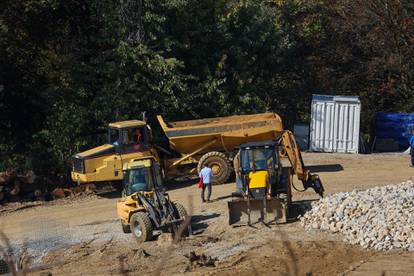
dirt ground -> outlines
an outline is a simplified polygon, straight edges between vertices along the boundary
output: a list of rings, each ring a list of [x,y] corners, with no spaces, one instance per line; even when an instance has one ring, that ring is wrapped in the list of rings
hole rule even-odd
[[[190,183],[170,186],[169,193],[173,200],[181,202],[192,215],[193,235],[178,243],[172,243],[168,234],[162,234],[153,241],[140,245],[136,244],[130,234],[123,234],[116,214],[116,206],[117,194],[113,192],[71,200],[57,201],[52,203],[17,206],[7,206],[0,210],[0,230],[6,234],[17,254],[21,248],[28,248],[28,253],[33,256],[31,267],[39,267],[32,275],[96,275],[177,275],[185,273],[192,275],[379,275],[413,275],[414,252],[382,252],[370,251],[343,243],[340,235],[318,231],[306,232],[293,217],[290,223],[276,226],[232,227],[228,225],[227,202],[231,193],[236,186],[232,183],[213,187],[213,203],[201,204],[196,181]],[[319,174],[324,184],[327,194],[356,189],[364,189],[375,186],[399,183],[414,178],[414,168],[409,167],[409,155],[391,154],[357,155],[304,153],[305,164],[315,173]],[[319,197],[311,191],[302,193],[294,192],[295,209],[307,207],[310,201]],[[198,255],[206,255],[208,261],[201,264],[197,261],[190,262],[188,256],[192,250]],[[295,180],[295,185],[300,187],[300,183]]]

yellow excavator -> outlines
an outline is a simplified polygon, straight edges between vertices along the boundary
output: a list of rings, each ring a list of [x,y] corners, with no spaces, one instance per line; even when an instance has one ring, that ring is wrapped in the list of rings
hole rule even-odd
[[[233,193],[234,199],[228,202],[229,220],[229,225],[251,225],[261,221],[266,224],[277,223],[286,223],[288,218],[288,212],[292,199],[291,187],[296,189],[293,183],[292,178],[294,173],[303,184],[303,191],[309,188],[313,188],[316,193],[323,197],[324,189],[318,175],[312,175],[304,166],[299,147],[297,145],[293,135],[290,131],[284,131],[280,139],[267,141],[251,142],[240,145],[240,150],[235,163],[238,180],[236,181],[241,183],[237,192]],[[283,167],[281,160],[286,155],[291,163],[291,167]]]

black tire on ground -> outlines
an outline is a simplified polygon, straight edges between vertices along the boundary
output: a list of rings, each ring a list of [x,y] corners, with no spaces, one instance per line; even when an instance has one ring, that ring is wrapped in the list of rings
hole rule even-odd
[[[206,163],[213,171],[213,175],[212,184],[221,184],[226,183],[230,177],[233,171],[232,165],[226,155],[220,152],[213,151],[207,153],[201,157],[198,163],[197,170],[199,174]]]
[[[131,233],[131,230],[129,225],[128,224],[124,224],[121,219],[121,226],[124,234],[125,233]]]
[[[130,229],[136,241],[139,243],[145,242],[151,240],[153,236],[153,226],[151,221],[146,212],[137,212],[132,215],[130,221]]]
[[[177,218],[182,218],[186,219],[187,217],[187,213],[184,207],[184,206],[179,203],[174,203],[174,206],[176,213]],[[181,237],[185,237],[189,236],[190,229],[191,225],[191,222],[189,222],[189,224],[184,228],[186,229],[182,229],[181,236]],[[181,225],[183,225],[184,222],[182,222],[179,226],[178,224],[178,229],[180,229]]]

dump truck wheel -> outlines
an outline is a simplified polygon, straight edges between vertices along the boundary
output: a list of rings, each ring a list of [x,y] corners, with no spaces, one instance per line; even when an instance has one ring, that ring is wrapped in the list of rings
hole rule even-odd
[[[174,203],[174,207],[176,212],[177,217],[180,218],[184,218],[184,220],[187,216],[187,213],[184,207],[184,206],[179,203]],[[182,230],[181,235],[182,237],[186,237],[189,236],[189,232],[190,224]],[[183,222],[178,226],[179,227],[181,226]]]
[[[146,213],[142,212],[137,212],[131,216],[130,223],[130,229],[137,242],[140,243],[151,240],[152,238],[153,227],[150,219]]]
[[[200,172],[206,163],[212,170],[213,174],[212,184],[222,184],[226,182],[229,178],[233,170],[229,160],[226,155],[220,152],[214,152],[210,152],[202,156],[199,161],[197,168],[198,172]]]
[[[121,224],[123,232],[124,233],[131,233],[131,230],[129,225],[128,224],[124,224],[121,219]]]

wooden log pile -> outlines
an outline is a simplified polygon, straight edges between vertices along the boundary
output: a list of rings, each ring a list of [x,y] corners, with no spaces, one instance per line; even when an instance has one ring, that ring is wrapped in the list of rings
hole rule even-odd
[[[33,171],[29,171],[25,173],[18,173],[14,170],[11,169],[4,172],[0,172],[0,204],[9,202],[32,201],[45,200],[47,195],[46,186],[44,182],[45,179],[38,178]]]
[[[62,181],[53,181],[48,178],[36,176],[33,171],[28,171],[24,173],[18,173],[14,170],[10,169],[4,172],[0,172],[0,206],[10,202],[20,202],[41,201],[72,197],[77,197],[81,195],[87,195],[94,194],[96,189],[95,185],[79,186],[69,186],[61,184]]]

